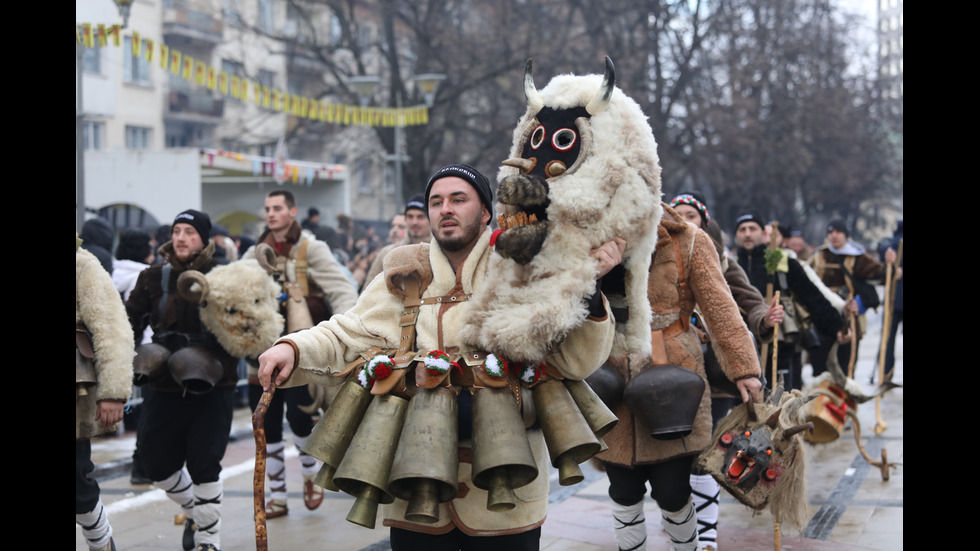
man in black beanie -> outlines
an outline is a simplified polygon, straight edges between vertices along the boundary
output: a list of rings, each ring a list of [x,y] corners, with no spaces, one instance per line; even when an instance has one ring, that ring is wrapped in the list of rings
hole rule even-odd
[[[210,240],[211,220],[206,213],[189,208],[176,216],[171,227],[171,240],[159,248],[166,262],[148,268],[140,273],[125,306],[137,343],[148,326],[153,330],[153,344],[165,347],[173,358],[179,351],[185,362],[170,362],[162,368],[162,373],[153,373],[146,384],[152,391],[144,400],[137,453],[147,476],[177,504],[185,518],[181,548],[204,551],[220,549],[222,482],[220,478],[222,460],[229,440],[238,375],[238,360],[223,349],[201,322],[198,305],[183,298],[177,290],[177,281],[182,272],[193,270],[206,274],[219,265],[214,258],[215,244]],[[214,378],[211,390],[204,393],[189,392],[170,370],[182,366],[207,372],[206,378]],[[214,372],[204,369],[202,365],[220,367]]]
[[[426,185],[425,202],[433,229],[431,243],[402,246],[389,255],[382,274],[367,286],[352,309],[310,329],[285,336],[259,357],[259,379],[267,389],[273,377],[280,388],[330,379],[345,369],[350,359],[375,345],[380,352],[373,358],[364,357],[362,373],[376,397],[374,404],[406,385],[435,388],[451,385],[463,391],[450,393],[456,430],[432,434],[452,450],[452,499],[438,507],[435,519],[421,519],[407,511],[407,500],[400,496],[383,510],[384,525],[390,527],[390,547],[396,551],[419,549],[524,549],[537,549],[547,508],[549,483],[543,435],[537,424],[525,430],[529,444],[534,447],[538,474],[525,486],[511,511],[487,512],[488,493],[474,483],[471,473],[473,432],[482,429],[473,420],[473,388],[499,384],[488,378],[499,375],[500,362],[492,355],[483,354],[461,337],[469,310],[478,306],[468,298],[495,276],[486,272],[493,250],[490,245],[491,191],[487,179],[467,165],[452,165],[439,170]],[[614,320],[604,299],[599,310],[582,321],[544,360],[550,368],[572,378],[576,368],[601,364],[609,355]],[[613,240],[597,248],[598,278],[620,262],[622,250]],[[426,361],[386,371],[374,368],[392,357],[402,358],[426,357]],[[433,455],[425,460],[437,462],[435,445],[426,447]],[[510,395],[509,387],[503,382],[504,395]],[[535,313],[515,311],[515,317]],[[414,304],[406,317],[406,304]]]
[[[429,243],[431,236],[431,231],[424,195],[416,194],[407,201],[403,216],[406,227],[405,235],[400,241],[389,244],[380,249],[376,255],[365,277],[362,289],[368,285],[382,270],[384,259],[393,248],[408,244]]]

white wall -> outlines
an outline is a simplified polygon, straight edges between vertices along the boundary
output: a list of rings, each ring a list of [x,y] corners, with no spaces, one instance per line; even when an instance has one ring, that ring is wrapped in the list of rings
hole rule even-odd
[[[202,210],[201,175],[198,150],[189,148],[154,151],[87,152],[85,158],[85,196],[87,207],[98,209],[115,203],[129,203],[140,207],[149,212],[161,223],[168,223],[180,212],[189,208]]]

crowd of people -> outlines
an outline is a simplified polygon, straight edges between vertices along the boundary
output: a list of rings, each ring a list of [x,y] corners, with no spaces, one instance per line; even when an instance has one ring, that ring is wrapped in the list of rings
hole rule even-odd
[[[324,492],[313,481],[322,464],[303,449],[321,413],[314,408],[313,390],[372,350],[391,350],[391,357],[464,353],[460,335],[472,294],[483,285],[495,235],[493,194],[487,177],[469,165],[448,165],[432,175],[423,194],[415,195],[392,220],[385,241],[343,215],[334,229],[322,224],[315,206],[299,221],[300,207],[287,189],[273,190],[264,201],[264,229],[257,237],[233,236],[203,212],[188,208],[155,233],[134,228],[117,232],[103,218],[90,219],[76,238],[76,322],[79,365],[86,355],[97,367],[94,383],[76,382],[76,519],[92,549],[115,549],[111,526],[92,478],[90,438],[118,431],[124,403],[132,398],[133,365],[124,357],[158,344],[174,356],[218,366],[210,392],[189,394],[171,375],[156,376],[136,389],[140,399],[132,478],[133,483],[152,483],[174,501],[183,524],[182,549],[218,550],[221,544],[221,466],[242,377],[247,378],[247,404],[253,409],[273,381],[279,387],[266,414],[267,520],[289,514],[285,463],[286,425],[300,456],[303,505],[316,510]],[[644,550],[646,533],[643,504],[647,490],[660,507],[673,549],[717,549],[719,484],[693,464],[720,419],[738,402],[760,400],[765,386],[801,389],[805,364],[817,375],[832,361],[847,369],[865,329],[862,314],[887,299],[894,304],[885,376],[892,377],[895,334],[902,321],[902,222],[874,254],[852,239],[845,221],[830,221],[824,243],[812,248],[789,224],[766,219],[750,208],[734,222],[728,241],[700,192],[688,191],[664,201],[650,277],[650,303],[653,311],[675,313],[654,323],[654,357],[704,375],[706,391],[694,398],[698,412],[689,437],[676,441],[648,439],[631,428],[645,422],[625,407],[614,408],[620,423],[604,438],[609,448],[597,456],[609,478],[617,544],[624,550]],[[540,464],[538,478],[511,512],[486,515],[487,493],[476,486],[468,469],[460,469],[459,485],[469,490],[440,505],[436,522],[419,523],[400,500],[384,511],[393,549],[537,549],[547,501],[547,467],[540,424],[525,427]],[[276,263],[274,274],[285,296],[301,300],[303,317],[283,306],[286,327],[276,345],[257,358],[237,358],[226,352],[201,323],[197,307],[179,294],[176,281],[185,270],[207,272],[220,265],[267,255]],[[609,355],[616,311],[599,291],[586,301],[587,319],[552,351],[545,362],[561,376],[581,381],[602,366],[631,379],[643,372]],[[459,389],[461,450],[472,436],[471,393],[484,385],[462,370],[448,370],[439,384]],[[611,241],[594,250],[599,282],[623,260],[623,242]],[[894,267],[895,297],[878,297],[875,288]],[[392,387],[404,397],[417,382],[409,379]],[[417,301],[411,323],[404,321],[410,299]],[[772,250],[781,251],[778,264],[768,261]],[[770,364],[772,348],[779,353],[775,371]],[[398,345],[411,334],[407,350]]]

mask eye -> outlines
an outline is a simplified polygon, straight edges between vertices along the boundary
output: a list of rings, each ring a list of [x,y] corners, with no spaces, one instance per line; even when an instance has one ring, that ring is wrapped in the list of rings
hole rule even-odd
[[[563,128],[555,133],[552,139],[552,144],[555,149],[561,151],[566,151],[572,148],[577,140],[577,136],[576,132],[568,128]]]
[[[531,136],[530,145],[532,149],[536,150],[540,147],[543,142],[545,138],[546,131],[543,125],[540,125],[536,127]]]

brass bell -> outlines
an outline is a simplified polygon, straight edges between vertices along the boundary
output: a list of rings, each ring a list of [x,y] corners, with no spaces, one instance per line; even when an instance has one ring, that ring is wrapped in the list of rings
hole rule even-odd
[[[286,326],[290,332],[292,332],[313,327],[314,323],[306,298],[303,295],[301,288],[297,282],[284,282],[283,287],[286,292],[287,296],[285,304],[286,308]]]
[[[552,379],[543,382],[533,387],[533,397],[537,414],[549,452],[552,464],[559,472],[559,483],[563,486],[574,485],[584,480],[584,475],[578,465],[600,452],[602,446],[562,381]]]
[[[324,415],[314,427],[307,441],[302,447],[303,451],[324,462],[312,481],[320,487],[333,491],[340,491],[333,481],[334,475],[348,448],[372,398],[370,391],[354,380],[350,380],[343,384]]]
[[[450,501],[456,496],[458,488],[458,406],[456,393],[448,387],[442,386],[429,389],[421,389],[410,400],[406,417],[398,443],[387,491],[397,498],[409,501],[404,517],[411,522],[434,523],[439,519],[439,504]]]
[[[599,439],[613,429],[619,420],[588,383],[578,380],[564,379],[564,384],[595,435]]]
[[[389,394],[375,397],[370,403],[358,428],[333,478],[335,484],[342,491],[357,498],[346,519],[355,524],[374,529],[378,505],[392,503],[394,497],[386,490],[395,452],[408,408],[408,400]]]
[[[512,510],[516,505],[513,489],[530,484],[538,475],[538,468],[528,441],[525,427],[514,395],[509,388],[484,387],[473,391],[472,407],[473,415],[473,448],[472,479],[475,486],[488,492],[487,509],[493,512]]]
[[[82,355],[76,347],[76,396],[83,396],[89,394],[89,389],[97,384],[97,375],[92,360]]]
[[[143,386],[162,373],[163,369],[171,355],[170,350],[162,344],[154,343],[145,343],[137,346],[135,350],[133,377],[133,384],[137,386]]]

